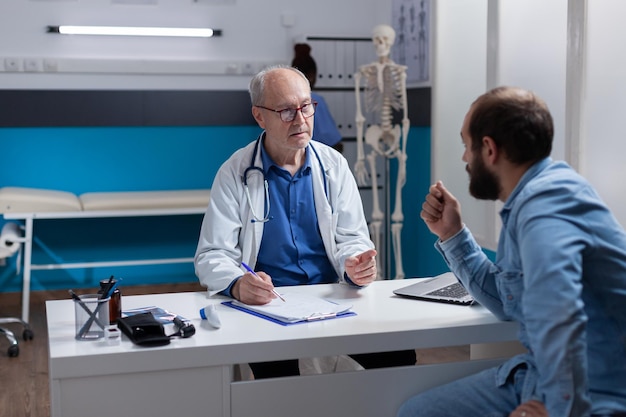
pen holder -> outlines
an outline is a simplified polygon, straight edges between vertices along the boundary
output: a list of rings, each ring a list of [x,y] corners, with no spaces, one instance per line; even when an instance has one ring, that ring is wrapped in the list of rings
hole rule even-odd
[[[109,324],[109,298],[100,299],[98,294],[86,294],[78,296],[78,299],[74,299],[75,313],[75,327],[77,340],[96,340],[104,337],[105,333],[105,329]]]

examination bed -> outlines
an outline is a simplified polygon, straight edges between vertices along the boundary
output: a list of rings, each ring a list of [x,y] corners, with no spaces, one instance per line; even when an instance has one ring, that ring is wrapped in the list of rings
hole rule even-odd
[[[96,218],[161,216],[173,216],[201,214],[206,211],[210,193],[210,189],[159,191],[106,192],[94,192],[77,195],[65,191],[18,187],[2,187],[0,191],[0,212],[5,220],[23,221],[23,236],[17,239],[23,245],[23,269],[22,320],[28,321],[29,313],[31,270],[41,270],[120,266],[169,264],[191,262],[194,258],[167,258],[98,262],[39,264],[32,264],[32,249],[35,232],[34,226],[37,219],[63,219]]]

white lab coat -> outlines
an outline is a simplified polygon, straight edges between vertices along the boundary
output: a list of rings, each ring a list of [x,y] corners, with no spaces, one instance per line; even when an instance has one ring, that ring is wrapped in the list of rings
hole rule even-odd
[[[242,180],[245,170],[250,167],[256,141],[235,152],[221,167],[213,181],[210,200],[202,225],[195,260],[195,272],[200,281],[212,295],[227,288],[233,280],[244,273],[240,266],[242,261],[253,267],[256,263],[263,233],[264,222],[252,222],[253,217]],[[311,142],[309,146],[315,207],[321,234],[327,255],[342,282],[345,270],[344,262],[347,257],[356,255],[374,247],[370,239],[360,196],[357,185],[346,160],[339,152],[321,143]],[[251,199],[256,216],[263,217],[265,205],[265,194],[262,174],[257,170],[250,170],[247,180]],[[260,148],[255,155],[254,167],[263,167]],[[311,147],[315,148],[321,160],[321,166]],[[324,177],[326,179],[328,198],[325,192]],[[322,164],[326,174],[322,176]]]

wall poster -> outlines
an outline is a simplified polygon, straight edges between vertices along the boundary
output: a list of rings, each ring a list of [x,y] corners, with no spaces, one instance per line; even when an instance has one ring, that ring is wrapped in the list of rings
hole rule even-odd
[[[430,20],[431,0],[393,0],[392,25],[396,33],[395,43],[392,49],[392,59],[398,64],[407,65],[407,85],[411,86],[418,85],[429,85],[430,77]]]

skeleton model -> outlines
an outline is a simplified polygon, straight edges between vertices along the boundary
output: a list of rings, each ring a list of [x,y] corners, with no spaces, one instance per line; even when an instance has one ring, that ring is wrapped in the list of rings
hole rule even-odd
[[[406,181],[406,151],[407,137],[410,123],[407,114],[406,75],[406,66],[395,64],[389,57],[391,47],[395,39],[395,31],[388,25],[379,25],[374,28],[372,40],[378,57],[377,61],[360,67],[355,76],[357,147],[357,161],[355,165],[355,176],[359,185],[366,185],[368,175],[365,163],[364,142],[371,146],[371,151],[366,157],[370,168],[373,194],[373,210],[370,225],[370,235],[376,247],[380,247],[382,223],[384,219],[384,213],[380,207],[377,183],[376,160],[378,156],[388,159],[398,159],[398,173],[395,192],[394,210],[391,216],[392,241],[395,258],[395,280],[404,278],[401,247],[401,233],[403,225],[402,189]],[[366,120],[361,109],[361,84],[363,80],[364,107],[366,114],[372,114],[372,120],[364,135],[364,125]],[[401,113],[402,117],[401,125],[393,125],[393,111]],[[379,264],[378,271],[383,271]]]

